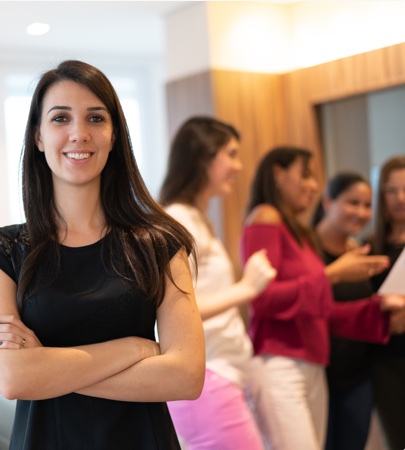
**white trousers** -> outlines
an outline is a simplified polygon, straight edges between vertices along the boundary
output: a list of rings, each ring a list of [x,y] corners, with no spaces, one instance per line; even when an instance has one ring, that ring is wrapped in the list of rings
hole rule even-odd
[[[252,408],[267,445],[270,450],[323,450],[326,436],[328,395],[324,368],[319,365],[309,363],[305,361],[281,356],[256,356],[250,367],[248,386],[251,397]]]

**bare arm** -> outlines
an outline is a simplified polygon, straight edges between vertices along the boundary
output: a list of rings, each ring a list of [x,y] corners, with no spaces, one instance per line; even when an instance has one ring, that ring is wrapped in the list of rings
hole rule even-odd
[[[69,393],[109,377],[122,371],[144,358],[159,352],[158,346],[150,340],[134,337],[126,338],[93,345],[71,348],[43,348],[33,332],[24,325],[19,318],[16,303],[16,283],[0,269],[0,340],[1,344],[0,349],[0,394],[9,399],[42,399],[54,397]]]
[[[277,272],[271,265],[266,255],[266,250],[261,250],[254,253],[248,260],[244,268],[243,276],[240,281],[232,285],[228,288],[208,295],[199,295],[197,300],[200,313],[203,320],[208,319],[234,306],[240,306],[252,300],[262,292],[275,277]]]
[[[129,368],[99,383],[94,384],[78,391],[78,393],[99,397],[125,401],[154,402],[184,399],[195,399],[200,395],[204,381],[205,367],[205,350],[203,332],[200,315],[194,297],[190,272],[187,257],[182,249],[173,259],[171,263],[171,269],[175,282],[186,294],[180,291],[167,279],[167,287],[165,297],[157,312],[157,319],[160,342],[161,354],[145,359]]]
[[[379,255],[368,255],[369,249],[370,251],[369,244],[356,249],[348,251],[338,258],[332,263],[325,267],[325,273],[331,284],[343,282],[361,281],[381,272],[389,266],[389,259],[387,256]]]
[[[274,279],[276,273],[274,269],[271,265],[264,250],[256,252],[247,262],[241,280],[225,289],[205,295],[197,294],[197,303],[202,319],[205,320],[215,316],[227,310],[232,307],[240,306],[254,299],[267,286],[270,281]],[[182,224],[193,236],[197,245],[197,253],[200,255],[205,245],[204,242],[212,238],[211,231],[208,231],[207,224],[201,220],[201,213],[199,213],[197,208],[179,204],[175,204],[167,207],[167,212]]]

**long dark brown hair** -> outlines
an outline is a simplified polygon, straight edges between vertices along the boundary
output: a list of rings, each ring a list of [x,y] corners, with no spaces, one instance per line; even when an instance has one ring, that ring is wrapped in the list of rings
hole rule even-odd
[[[169,156],[167,172],[160,191],[160,203],[164,206],[177,202],[194,205],[196,197],[208,183],[208,167],[221,148],[227,144],[232,137],[239,141],[241,136],[233,126],[211,117],[197,116],[189,119],[180,126],[172,142]]]
[[[150,195],[143,181],[136,163],[126,122],[118,96],[107,77],[98,69],[81,61],[68,60],[61,63],[58,67],[43,74],[39,80],[32,98],[26,129],[22,157],[22,179],[23,201],[30,247],[22,268],[18,288],[18,301],[20,308],[24,296],[29,294],[40,261],[43,272],[47,274],[47,282],[55,278],[59,269],[58,222],[63,221],[55,205],[52,174],[43,154],[36,145],[35,134],[41,122],[41,115],[44,98],[50,87],[62,81],[72,81],[85,87],[97,96],[106,107],[112,118],[115,140],[106,165],[101,174],[101,187],[100,196],[106,219],[107,232],[105,243],[108,247],[113,267],[118,274],[137,282],[141,290],[158,305],[162,302],[165,291],[165,274],[171,279],[169,249],[184,247],[188,253],[194,253],[192,238],[187,231],[163,211]]]
[[[384,190],[385,186],[392,171],[405,169],[405,156],[399,155],[387,160],[383,165],[380,172],[377,194],[375,213],[375,232],[372,241],[373,252],[377,254],[384,254],[387,241],[387,238],[392,230],[391,220],[387,213]]]
[[[247,215],[257,206],[263,204],[267,204],[271,205],[278,210],[283,220],[299,244],[302,245],[302,238],[305,237],[315,246],[313,235],[310,229],[306,227],[294,218],[286,214],[278,186],[275,178],[274,167],[277,165],[285,169],[295,162],[297,158],[302,158],[304,171],[308,169],[309,163],[313,155],[308,149],[290,146],[279,146],[269,151],[262,159],[257,167],[251,187],[247,210]]]

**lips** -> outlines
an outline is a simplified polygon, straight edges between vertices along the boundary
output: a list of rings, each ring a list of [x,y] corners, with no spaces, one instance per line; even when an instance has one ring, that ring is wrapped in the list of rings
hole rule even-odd
[[[69,159],[80,160],[84,160],[90,158],[91,154],[90,152],[70,152],[65,154]]]

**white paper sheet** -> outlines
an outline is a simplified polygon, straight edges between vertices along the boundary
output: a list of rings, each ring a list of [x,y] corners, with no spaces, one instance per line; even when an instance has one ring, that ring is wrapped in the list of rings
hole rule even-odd
[[[398,258],[392,267],[389,273],[384,281],[378,290],[378,294],[384,295],[385,294],[394,294],[405,295],[405,246]]]

